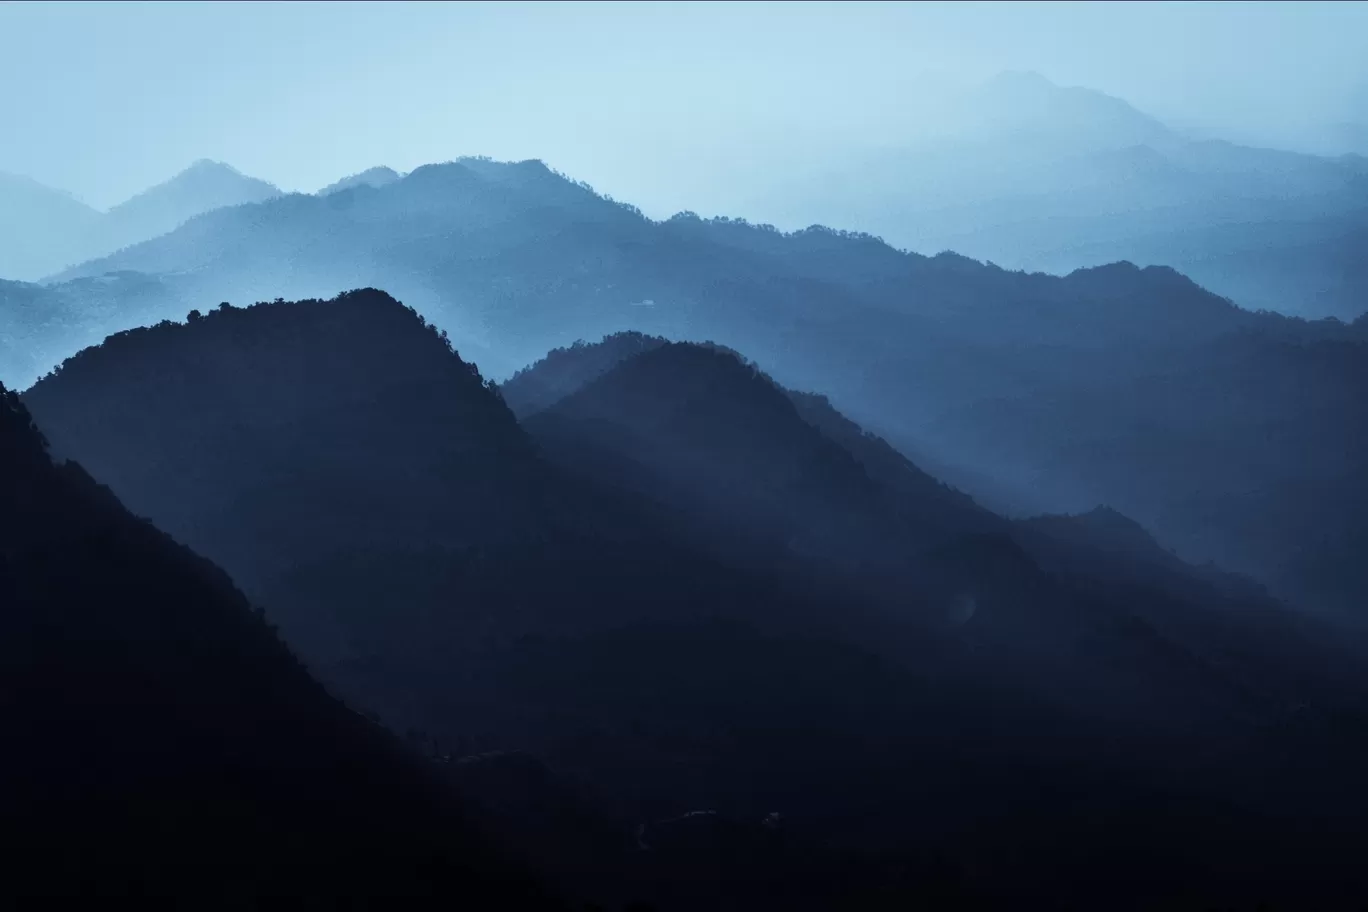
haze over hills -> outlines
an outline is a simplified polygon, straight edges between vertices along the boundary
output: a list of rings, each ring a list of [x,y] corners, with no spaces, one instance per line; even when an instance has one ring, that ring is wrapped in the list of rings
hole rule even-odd
[[[323,197],[296,195],[204,214],[171,234],[70,271],[29,309],[56,325],[87,323],[70,282],[132,283],[131,272],[152,276],[155,286],[117,322],[89,321],[103,330],[180,315],[205,303],[333,294],[341,287],[385,286],[443,328],[493,376],[507,376],[549,349],[631,328],[683,341],[707,338],[747,353],[784,385],[823,390],[837,407],[1002,511],[1076,513],[1107,502],[1137,519],[1185,558],[1249,573],[1306,606],[1355,614],[1368,587],[1354,557],[1363,525],[1359,410],[1365,322],[1310,321],[1239,309],[1170,269],[1117,264],[1055,276],[1012,272],[950,253],[929,257],[897,251],[874,238],[817,228],[789,234],[733,220],[705,220],[688,213],[656,223],[534,162],[509,164],[469,159],[421,168],[387,187],[358,187]]]
[[[14,279],[37,279],[88,257],[93,251],[72,247],[72,239],[86,236],[100,219],[100,213],[66,193],[42,185],[27,178],[0,172],[0,277]]]
[[[167,181],[150,188],[109,210],[102,223],[99,244],[104,250],[114,250],[167,233],[194,216],[219,208],[258,202],[280,195],[280,190],[267,182],[244,175],[225,163],[201,159]]]
[[[64,192],[48,188],[26,178],[0,174],[0,279],[37,281],[73,265],[167,233],[191,217],[221,207],[257,202],[279,195],[280,191],[269,183],[246,176],[220,161],[199,160],[167,181],[150,188],[103,213],[81,203]]]
[[[1360,156],[1325,157],[1249,147],[1212,139],[1192,141],[1113,97],[1082,88],[1057,86],[1037,74],[1009,73],[947,103],[954,109],[931,117],[932,122],[949,124],[923,143],[830,161],[824,173],[797,175],[758,190],[740,209],[785,226],[832,224],[877,234],[894,245],[928,253],[949,250],[1011,268],[1061,273],[1120,260],[1173,267],[1244,307],[1315,317],[1331,315],[1350,321],[1364,312],[1368,289],[1357,252],[1368,227],[1368,166]]]
[[[75,358],[25,396],[61,454],[79,456],[133,506],[229,567],[315,672],[356,705],[375,710],[394,729],[421,728],[461,751],[530,749],[587,790],[606,816],[653,821],[705,806],[753,820],[777,810],[855,850],[917,852],[942,843],[975,869],[971,887],[997,897],[1056,895],[1067,878],[1080,898],[1115,897],[1108,884],[1154,864],[1177,879],[1148,888],[1154,902],[1189,890],[1261,897],[1314,889],[1316,871],[1337,871],[1364,835],[1336,818],[1362,746],[1354,732],[1364,693],[1352,663],[1305,631],[1295,614],[1258,593],[1172,562],[1168,581],[1127,569],[1154,559],[1144,538],[1084,519],[1035,538],[933,481],[816,400],[787,391],[725,349],[639,339],[605,354],[591,345],[559,356],[598,365],[560,372],[566,394],[519,425],[494,388],[413,313],[379,291],[359,291],[338,299],[229,309],[115,337]],[[1283,836],[1281,819],[1319,820],[1326,838],[1300,844]],[[1177,827],[1155,809],[1177,799],[1209,811]],[[1206,873],[1181,873],[1199,850]]]
[[[1368,909],[1368,257],[1368,56],[1368,3],[1157,4],[931,3],[569,4],[510,4],[1,4],[0,185],[0,907],[109,899],[236,910],[277,904],[626,912]]]

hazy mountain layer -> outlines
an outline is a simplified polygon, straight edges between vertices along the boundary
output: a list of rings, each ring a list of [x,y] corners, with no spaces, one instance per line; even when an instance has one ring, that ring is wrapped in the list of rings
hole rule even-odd
[[[1363,530],[1362,485],[1353,467],[1364,461],[1355,402],[1365,323],[1310,322],[1241,310],[1169,270],[1117,264],[1058,277],[1010,272],[950,254],[930,258],[898,252],[872,238],[816,229],[788,235],[743,223],[684,215],[654,223],[530,161],[514,165],[468,160],[423,168],[384,188],[360,187],[323,197],[289,196],[256,206],[210,213],[166,237],[81,268],[91,276],[116,268],[151,272],[179,300],[263,300],[283,294],[324,295],[355,284],[389,287],[438,323],[492,374],[505,375],[556,347],[630,328],[686,340],[711,339],[745,352],[790,387],[824,390],[836,406],[1004,510],[1075,512],[1108,502],[1155,530],[1184,557],[1256,574],[1279,592],[1316,607],[1355,611],[1368,589],[1352,558]]]
[[[144,191],[105,212],[96,211],[63,192],[45,187],[25,178],[0,174],[0,279],[36,282],[81,262],[165,234],[196,215],[215,209],[265,200],[281,194],[272,184],[246,176],[223,163],[200,160],[170,179]]]
[[[99,212],[61,191],[50,188],[24,177],[0,173],[0,278],[34,280],[80,261],[98,252],[72,243],[74,239],[87,237],[101,217]]]
[[[760,191],[742,207],[783,225],[837,224],[879,235],[896,246],[929,253],[947,249],[1009,268],[1063,273],[1122,260],[1174,268],[1246,308],[1352,321],[1368,308],[1368,280],[1359,255],[1368,226],[1368,161],[1357,155],[1327,158],[1211,140],[1191,141],[1117,99],[1091,90],[1056,86],[1036,74],[1005,74],[960,98],[937,116],[947,124],[936,136],[899,150],[850,154],[845,161],[831,161],[827,173],[803,175]]]

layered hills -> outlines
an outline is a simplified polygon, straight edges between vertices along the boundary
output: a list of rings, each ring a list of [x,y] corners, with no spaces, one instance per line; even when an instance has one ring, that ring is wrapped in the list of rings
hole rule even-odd
[[[0,389],[0,683],[8,737],[0,775],[7,804],[2,828],[7,870],[0,892],[11,902],[139,895],[151,901],[235,907],[285,894],[335,902],[390,898],[425,904],[461,902],[553,909],[534,883],[509,866],[469,821],[451,790],[380,728],[329,696],[222,571],[145,521],[135,518],[78,464],[54,459],[16,394]]]
[[[842,845],[917,859],[938,845],[975,870],[974,887],[998,896],[1102,897],[1140,864],[1166,872],[1148,897],[1305,895],[1321,872],[1337,872],[1360,839],[1343,805],[1358,754],[1362,691],[1353,662],[1252,584],[1188,566],[1108,514],[1013,524],[939,483],[815,395],[794,393],[727,348],[627,335],[553,354],[499,392],[412,311],[373,289],[322,300],[228,308],[112,338],[74,358],[24,397],[60,455],[81,459],[129,505],[229,569],[325,683],[396,730],[423,729],[463,754],[493,749],[530,750],[589,793],[602,813],[622,820],[664,820],[704,807],[752,821],[780,811]],[[1322,827],[1320,839],[1301,843],[1290,823]]]

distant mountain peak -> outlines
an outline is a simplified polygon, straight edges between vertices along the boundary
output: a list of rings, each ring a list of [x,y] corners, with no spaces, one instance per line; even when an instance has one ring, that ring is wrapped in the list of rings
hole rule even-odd
[[[209,159],[198,159],[169,179],[145,190],[109,210],[103,229],[102,247],[115,249],[165,234],[194,217],[215,209],[263,201],[281,195],[281,190],[268,182],[245,175],[226,163]]]
[[[67,191],[47,186],[29,177],[0,171],[0,278],[35,281],[78,259],[82,240],[100,218],[100,214]]]
[[[184,174],[199,173],[211,173],[216,172],[242,176],[242,172],[227,163],[213,159],[201,158],[194,161],[180,173]]]
[[[232,166],[220,161],[203,158],[195,161],[169,179],[143,191],[112,209],[111,213],[142,207],[167,204],[170,197],[180,195],[201,196],[205,198],[180,201],[180,205],[203,205],[199,211],[242,202],[256,201],[280,194],[279,189],[265,181],[247,176]]]
[[[342,178],[324,187],[318,191],[317,195],[325,196],[359,186],[382,187],[400,180],[403,175],[388,166],[375,166]]]
[[[1175,136],[1168,127],[1120,98],[1090,88],[1061,86],[1035,71],[1006,71],[998,74],[971,90],[962,101],[963,109],[960,114],[971,128],[1051,136],[1068,146],[1097,150],[1142,145],[1165,146],[1175,141]]]
[[[1061,88],[1055,83],[1037,71],[1031,70],[1007,70],[998,73],[985,82],[985,87],[1000,88],[1030,89],[1046,91]]]

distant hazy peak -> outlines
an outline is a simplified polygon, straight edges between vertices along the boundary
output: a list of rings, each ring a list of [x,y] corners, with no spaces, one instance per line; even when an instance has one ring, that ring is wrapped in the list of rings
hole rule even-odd
[[[1061,87],[1037,71],[1027,70],[1006,70],[995,75],[982,84],[983,88],[992,91],[1031,91],[1044,93],[1059,90]]]
[[[206,158],[196,160],[181,172],[182,175],[196,173],[221,173],[225,172],[234,175],[242,176],[242,172],[228,164],[220,161]]]
[[[344,177],[324,187],[317,192],[317,196],[326,196],[344,190],[361,186],[382,187],[400,180],[403,175],[388,166],[375,166],[355,174]]]
[[[20,192],[62,199],[83,208],[90,208],[72,193],[66,190],[49,186],[27,176],[4,171],[0,171],[0,188],[7,192]]]
[[[226,205],[260,200],[281,194],[280,190],[268,182],[248,176],[228,164],[210,159],[199,159],[169,179],[137,194],[112,209],[111,214],[136,208],[176,203],[197,207],[197,212]]]
[[[462,156],[455,161],[486,178],[506,177],[516,175],[525,176],[551,174],[552,170],[540,159],[528,159],[516,161],[496,160],[486,156]]]
[[[1042,131],[1070,139],[1080,146],[1095,148],[1120,148],[1143,144],[1167,145],[1178,138],[1167,126],[1120,98],[1089,88],[1060,86],[1035,71],[1008,71],[1000,73],[969,91],[962,100],[964,108],[958,115],[967,121],[966,126],[994,131],[1007,130]]]

